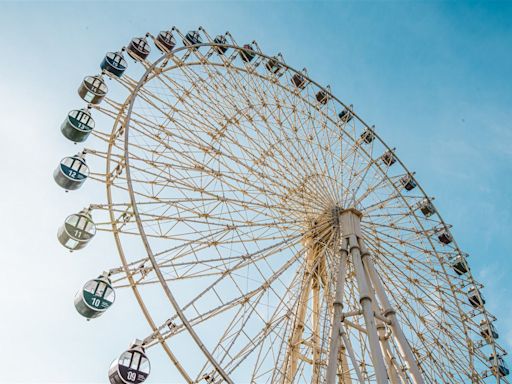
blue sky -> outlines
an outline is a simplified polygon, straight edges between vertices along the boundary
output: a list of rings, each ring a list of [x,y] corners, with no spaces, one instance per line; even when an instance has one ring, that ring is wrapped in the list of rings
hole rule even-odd
[[[470,265],[476,277],[485,285],[484,292],[490,311],[497,316],[501,342],[512,351],[512,262],[512,22],[512,2],[425,1],[329,2],[112,2],[0,2],[0,34],[3,38],[0,65],[0,128],[4,135],[0,143],[2,178],[0,209],[2,216],[1,276],[2,304],[0,355],[4,382],[104,382],[108,364],[134,337],[148,332],[141,315],[125,316],[135,304],[129,291],[123,294],[119,309],[93,323],[86,323],[75,314],[71,299],[79,285],[116,259],[113,239],[104,234],[80,254],[67,254],[56,241],[55,232],[64,217],[90,201],[88,194],[63,195],[50,176],[59,159],[70,151],[58,128],[67,111],[77,106],[76,88],[84,75],[94,73],[105,52],[126,45],[130,38],[150,31],[155,33],[174,25],[185,31],[201,25],[213,34],[229,31],[241,42],[256,40],[267,53],[282,52],[287,62],[297,68],[307,67],[312,78],[325,85],[330,84],[335,95],[353,105],[367,123],[375,124],[383,139],[397,151],[428,193],[436,197],[436,204],[446,221],[452,224],[459,245],[470,254]],[[164,357],[155,353],[151,382],[168,382],[173,373],[165,365]]]

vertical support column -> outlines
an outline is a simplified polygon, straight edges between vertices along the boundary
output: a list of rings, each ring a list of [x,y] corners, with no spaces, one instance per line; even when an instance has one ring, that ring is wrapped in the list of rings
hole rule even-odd
[[[341,365],[340,370],[338,374],[338,384],[352,384],[352,380],[350,374],[350,370],[348,365],[347,356],[346,357],[347,350],[344,344],[340,346],[339,359],[340,362],[341,360]]]
[[[388,376],[391,384],[400,384],[397,371],[395,365],[394,366],[395,359],[393,355],[389,346],[388,338],[389,338],[386,331],[387,329],[385,322],[381,319],[376,319],[377,332],[379,336],[380,345],[384,355]],[[375,313],[382,313],[382,310],[375,296],[374,290],[371,285],[371,280],[366,267],[365,267],[365,275],[367,280],[370,287],[369,291],[372,301],[372,308]],[[365,248],[364,241],[360,238],[360,245],[363,253],[362,256],[363,265],[364,267],[365,258],[367,253]]]
[[[312,318],[312,333],[313,331],[312,339],[313,343],[312,347],[313,351],[313,371],[312,384],[318,384],[319,380],[320,372],[320,332],[319,328],[320,308],[320,283],[318,273],[315,273],[313,277],[312,286],[313,309]]]
[[[360,302],[363,312],[363,316],[365,321],[371,357],[374,367],[376,379],[378,384],[383,384],[388,383],[387,373],[376,327],[374,314],[372,308],[372,302],[366,277],[362,261],[358,240],[355,235],[351,235],[349,239],[350,253],[351,254],[359,290]]]
[[[341,230],[348,254],[351,258],[355,273],[359,294],[359,300],[363,313],[369,345],[370,354],[375,374],[376,380],[378,384],[388,384],[388,377],[384,360],[383,352],[381,348],[375,322],[375,318],[372,306],[372,300],[367,280],[362,261],[359,242],[362,237],[360,226],[362,214],[354,208],[342,210],[340,218]],[[345,334],[344,340],[347,339]]]
[[[333,312],[333,316],[331,324],[331,329],[329,353],[326,378],[326,384],[335,384],[336,375],[338,366],[338,359],[340,347],[341,321],[343,306],[343,297],[348,257],[347,246],[344,242],[340,251],[341,255],[337,276],[336,285],[335,298],[333,304],[334,309]]]
[[[407,365],[414,384],[424,384],[423,379],[418,367],[416,359],[408,342],[397,320],[395,311],[392,307],[386,294],[385,289],[378,275],[372,260],[363,244],[363,261],[376,293],[383,308],[383,313],[385,317],[389,319],[392,332],[397,342],[397,344],[401,354]]]
[[[380,345],[384,355],[387,371],[388,377],[391,383],[392,384],[398,384],[397,374],[394,367],[391,363],[390,356],[390,352],[387,339],[386,338],[386,329],[385,324],[381,320],[377,320],[377,330],[379,337]]]
[[[391,384],[400,384],[400,383],[397,371],[395,365],[395,359],[393,356],[389,347],[388,341],[385,336],[386,335],[380,335],[381,339],[381,343],[382,349],[385,355],[388,369],[388,375],[390,379]]]
[[[284,380],[284,384],[292,384],[297,371],[297,367],[300,353],[300,347],[302,343],[303,334],[305,326],[305,321],[308,303],[311,289],[313,268],[315,257],[315,248],[309,240],[305,245],[309,249],[306,256],[306,268],[301,285],[301,291],[299,299],[296,321],[291,337],[289,341],[287,356],[285,360],[286,364],[286,374]]]

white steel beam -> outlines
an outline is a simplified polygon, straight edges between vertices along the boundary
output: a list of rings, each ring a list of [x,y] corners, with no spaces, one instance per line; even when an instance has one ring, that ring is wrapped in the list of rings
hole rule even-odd
[[[378,298],[383,308],[383,313],[385,317],[389,319],[392,333],[396,341],[402,357],[406,363],[414,384],[424,384],[424,382],[415,357],[409,343],[404,334],[397,319],[395,310],[392,307],[387,295],[383,284],[379,277],[368,251],[363,244],[362,251],[363,249],[362,260],[372,283]]]
[[[340,216],[341,232],[354,268],[359,294],[359,301],[362,309],[368,340],[370,354],[376,378],[377,384],[386,384],[389,382],[383,353],[380,344],[376,326],[374,312],[372,306],[372,297],[370,292],[370,288],[363,265],[360,248],[360,240],[362,243],[362,235],[360,227],[360,222],[362,215],[359,211],[354,208],[350,208],[342,211]]]
[[[362,309],[367,331],[370,353],[374,367],[376,380],[378,384],[384,384],[388,383],[388,378],[382,350],[380,346],[378,333],[377,332],[368,283],[365,275],[358,242],[356,236],[352,235],[349,241],[350,251],[357,281]]]
[[[329,353],[326,377],[326,384],[335,384],[336,374],[338,370],[338,359],[340,347],[340,335],[343,306],[343,296],[347,265],[348,254],[345,242],[340,250],[341,256],[337,275],[335,297],[333,304],[334,309],[333,312],[333,316],[331,324],[331,329]]]

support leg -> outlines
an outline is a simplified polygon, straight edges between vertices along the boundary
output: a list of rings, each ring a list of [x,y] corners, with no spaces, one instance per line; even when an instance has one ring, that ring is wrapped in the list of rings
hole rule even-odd
[[[348,255],[346,245],[341,250],[341,258],[338,270],[336,285],[335,297],[333,305],[334,306],[332,322],[331,323],[331,329],[329,353],[328,364],[327,369],[326,384],[335,384],[338,361],[338,357],[340,346],[340,341],[341,319],[343,307],[343,296],[347,265]]]
[[[311,247],[306,257],[306,268],[301,286],[296,321],[288,346],[287,358],[285,359],[286,365],[286,373],[284,381],[285,384],[292,384],[297,371],[298,362],[300,353],[300,347],[302,343],[305,324],[305,320],[311,287],[312,281],[312,271],[315,259],[315,248]]]
[[[380,336],[381,342],[381,346],[384,352],[388,370],[388,374],[391,384],[400,384],[400,383],[397,371],[395,365],[395,360],[389,347],[389,345],[385,335],[383,334],[384,335]]]
[[[352,384],[352,381],[349,367],[346,355],[347,351],[344,344],[340,348],[339,359],[337,359],[341,362],[339,375],[338,384]],[[341,334],[340,337],[341,339]]]
[[[367,331],[370,352],[377,382],[379,384],[384,384],[388,383],[387,373],[382,351],[380,344],[375,322],[375,319],[372,307],[372,302],[368,284],[364,270],[357,236],[353,235],[349,238],[350,254],[351,254],[359,290],[360,300]]]
[[[363,259],[364,265],[373,284],[378,298],[382,305],[384,311],[384,315],[390,320],[390,326],[394,337],[396,341],[401,354],[408,367],[410,373],[414,384],[423,384],[424,382],[415,357],[409,344],[400,326],[393,309],[386,294],[385,289],[378,275],[372,260],[367,250],[363,247]]]
[[[320,368],[320,326],[319,322],[320,316],[320,283],[318,275],[316,274],[313,279],[312,287],[313,309],[311,321],[312,321],[312,329],[313,333],[312,337],[313,361],[313,371],[312,384],[319,384]]]
[[[385,359],[388,376],[391,384],[400,384],[398,374],[395,365],[396,360],[391,351],[389,345],[388,336],[386,330],[386,324],[380,319],[376,319],[376,325],[380,343]],[[375,295],[374,289],[371,285],[371,280],[366,267],[365,270],[365,275],[369,285],[369,291],[372,301],[372,308],[375,313],[382,313],[382,309],[380,307]],[[363,249],[365,249],[362,239],[360,241]],[[364,261],[364,253],[363,255],[363,263]]]

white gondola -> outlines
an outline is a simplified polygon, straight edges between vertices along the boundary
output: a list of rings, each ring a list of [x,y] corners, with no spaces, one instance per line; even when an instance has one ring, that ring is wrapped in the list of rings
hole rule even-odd
[[[143,346],[141,340],[136,340],[128,350],[123,353],[120,357],[112,362],[109,371],[109,380],[111,384],[138,384],[144,382],[150,374],[150,363],[147,357]]]
[[[88,281],[79,292],[75,296],[74,304],[76,309],[80,314],[88,319],[96,318],[104,313],[107,309],[111,307],[115,300],[115,292],[112,287],[111,282],[107,274],[103,272],[98,278]]]
[[[89,169],[86,163],[83,152],[76,155],[62,159],[58,167],[54,170],[53,177],[57,184],[66,190],[75,190],[81,187],[89,175]]]
[[[101,75],[95,76],[89,76],[85,77],[80,86],[78,90],[78,93],[81,98],[88,103],[93,104],[99,104],[107,94],[108,88],[106,84]]]
[[[95,122],[91,115],[87,109],[81,109],[79,110],[73,110],[69,112],[65,120],[61,126],[61,131],[64,136],[71,141],[76,143],[85,141],[93,130],[95,126]]]
[[[91,216],[90,211],[91,210],[85,209],[76,214],[73,214],[67,217],[63,225],[58,229],[58,240],[62,245],[72,251],[83,249],[94,236],[96,232],[96,228]]]

